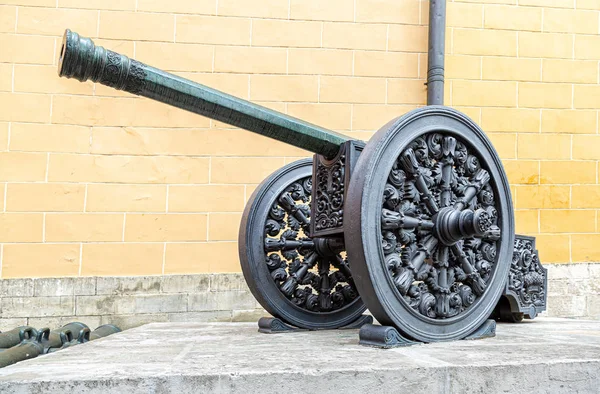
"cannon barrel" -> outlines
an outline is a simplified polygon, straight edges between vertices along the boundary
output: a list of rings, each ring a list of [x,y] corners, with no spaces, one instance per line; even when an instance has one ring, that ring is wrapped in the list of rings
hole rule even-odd
[[[74,78],[82,82],[89,80],[111,87],[155,100],[278,140],[329,158],[335,157],[341,145],[350,139],[343,135],[205,86],[141,63],[128,57],[95,45],[93,41],[67,29],[64,35],[59,59],[58,72],[61,77]]]
[[[43,346],[35,340],[25,340],[20,343],[0,353],[0,368],[25,360],[37,357],[43,352]]]
[[[32,327],[26,326],[21,326],[14,329],[0,334],[0,349],[6,349],[18,345],[21,341],[29,339],[36,336],[37,332]]]

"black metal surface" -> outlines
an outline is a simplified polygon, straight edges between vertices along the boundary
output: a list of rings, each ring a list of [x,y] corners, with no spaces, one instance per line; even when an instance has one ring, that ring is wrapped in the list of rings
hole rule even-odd
[[[429,23],[428,46],[428,62],[427,85],[427,105],[444,105],[444,72],[445,50],[446,5],[446,0],[430,0],[429,5]]]
[[[120,328],[114,325],[110,324],[106,324],[98,327],[90,333],[90,340],[94,340],[111,335],[122,331],[121,330]]]
[[[511,266],[504,292],[495,309],[492,316],[498,320],[508,322],[520,322],[524,318],[533,319],[540,313],[546,310],[547,304],[547,269],[542,266],[535,244],[535,237],[516,235],[515,240]]]
[[[5,332],[0,333],[0,349],[5,349],[10,348],[17,345],[24,340],[33,338],[37,335],[37,331],[33,327],[27,326],[21,326]]]
[[[319,237],[336,235],[340,236],[344,233],[343,218],[343,210],[351,175],[360,154],[364,148],[365,143],[361,141],[346,141],[341,147],[336,157],[330,160],[321,155],[314,155],[313,162],[313,191],[314,197],[311,202],[311,211],[314,219],[311,223],[310,231],[311,237]]]
[[[39,330],[39,333],[36,340],[42,345],[44,354],[54,351],[55,349],[59,349],[66,343],[73,340],[72,334],[70,330],[59,330],[50,331],[50,329],[46,327]]]
[[[415,345],[419,343],[408,339],[401,335],[394,327],[369,324],[365,324],[360,328],[359,335],[359,344],[361,345],[386,349],[397,347],[402,347]]]
[[[492,319],[488,319],[476,330],[471,334],[464,338],[466,340],[475,340],[489,338],[496,336],[496,321]]]
[[[72,340],[63,343],[63,345],[59,348],[52,348],[47,351],[50,352],[55,352],[59,350],[63,350],[63,349],[85,343],[90,341],[90,329],[86,326],[84,327],[79,327],[79,332],[73,336]],[[77,324],[82,324],[80,323],[74,323]],[[70,328],[74,328],[73,326]]]
[[[291,325],[287,324],[281,320],[277,318],[269,317],[263,317],[259,319],[258,324],[259,329],[257,330],[261,333],[271,334],[278,333],[288,333],[295,332],[308,331],[308,329],[295,327]]]
[[[490,315],[504,287],[511,259],[514,234],[514,221],[509,186],[501,161],[486,136],[476,124],[459,112],[446,107],[428,106],[411,112],[389,123],[373,137],[359,158],[347,199],[344,213],[346,245],[351,269],[358,289],[369,309],[381,324],[397,327],[403,335],[416,340],[429,342],[464,338],[478,328]],[[450,141],[446,137],[455,138],[456,146]]]
[[[91,39],[80,36],[76,33],[66,29],[61,49],[59,61],[59,75],[68,78],[74,78],[80,81],[91,80],[116,89],[122,90],[158,101],[272,138],[327,157],[333,157],[338,153],[340,145],[350,139],[343,135],[210,88],[163,71],[95,45]]]
[[[32,339],[26,339],[20,343],[10,348],[0,352],[0,368],[1,368],[17,363],[17,362],[29,359],[34,358],[40,355],[44,350],[42,345],[36,341]]]
[[[312,160],[306,159],[292,163],[277,171],[263,182],[254,192],[245,209],[240,228],[239,251],[242,269],[247,283],[254,296],[269,313],[287,323],[297,327],[313,329],[333,329],[352,323],[361,315],[365,308],[357,293],[344,253],[340,248],[343,244],[340,239],[310,239],[308,233],[311,219],[309,205],[312,192]]]
[[[72,322],[63,326],[60,330],[69,330],[72,334],[73,340],[78,341],[85,341],[86,336],[89,341],[89,335],[90,329],[86,324],[79,322]]]
[[[91,332],[88,326],[79,322],[71,322],[55,330],[50,331],[49,327],[38,330],[28,326],[18,327],[5,333],[4,341],[0,343],[7,345],[12,343],[19,338],[21,340],[7,349],[0,349],[0,368],[28,359],[39,356],[37,355],[52,353],[73,346],[88,342],[91,338]],[[122,331],[117,327],[107,323],[106,325],[100,326],[94,330],[94,339],[110,335]]]
[[[357,319],[353,322],[351,323],[338,328],[339,329],[343,330],[350,329],[359,329],[363,326],[367,324],[372,324],[374,320],[372,316],[364,314]]]
[[[279,333],[287,333],[307,331],[312,330],[307,328],[301,328],[290,325],[277,318],[269,317],[261,317],[258,322],[259,332],[268,334]],[[373,320],[372,316],[366,315],[360,315],[357,319],[349,324],[337,328],[343,330],[350,329],[358,329],[367,324],[372,324]]]

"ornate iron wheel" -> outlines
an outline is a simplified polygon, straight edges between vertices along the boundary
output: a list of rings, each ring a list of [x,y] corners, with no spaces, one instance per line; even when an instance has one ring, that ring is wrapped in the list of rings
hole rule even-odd
[[[342,238],[308,238],[311,218],[310,203],[312,192],[312,160],[306,159],[295,162],[275,172],[259,186],[246,206],[240,229],[239,250],[242,268],[247,284],[258,301],[269,313],[295,326],[312,329],[336,328],[349,324],[358,318],[366,308],[359,297],[348,266]]]
[[[359,158],[350,189],[344,219],[350,230],[345,233],[352,270],[361,280],[356,284],[369,309],[381,324],[394,325],[406,336],[425,342],[463,338],[475,330],[488,318],[502,292],[511,262],[514,233],[514,222],[509,185],[500,160],[488,139],[475,123],[459,112],[446,107],[431,106],[416,110],[387,124],[371,140]]]

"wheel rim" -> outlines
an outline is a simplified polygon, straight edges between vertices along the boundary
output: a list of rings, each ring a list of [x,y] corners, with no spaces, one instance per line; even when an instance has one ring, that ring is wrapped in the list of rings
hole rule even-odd
[[[326,244],[323,239],[310,239],[308,235],[311,217],[309,208],[312,191],[312,160],[302,160],[278,170],[257,188],[246,207],[240,230],[240,257],[245,278],[251,290],[261,305],[270,313],[293,325],[310,329],[335,328],[351,323],[366,309],[358,295],[345,256],[345,251],[338,253],[339,247],[330,242]],[[337,250],[332,252],[330,246]]]
[[[409,337],[427,342],[462,338],[477,328],[489,315],[501,293],[510,263],[514,233],[514,223],[508,183],[497,154],[481,130],[463,114],[445,107],[426,107],[412,112],[389,123],[374,136],[359,159],[350,192],[344,219],[351,230],[346,235],[346,242],[358,288],[368,307],[382,324],[394,325]]]

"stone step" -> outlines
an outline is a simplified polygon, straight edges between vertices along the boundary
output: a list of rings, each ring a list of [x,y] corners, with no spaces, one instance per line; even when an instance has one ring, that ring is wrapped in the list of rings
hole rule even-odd
[[[540,318],[518,324],[498,324],[496,337],[482,340],[426,344],[383,350],[358,345],[358,330],[353,330],[260,334],[255,323],[152,323],[98,340],[13,365],[0,370],[0,392],[4,394],[21,393],[176,393],[336,393],[399,392],[422,393],[555,393],[562,392],[597,393],[600,386],[600,322],[549,318]]]

